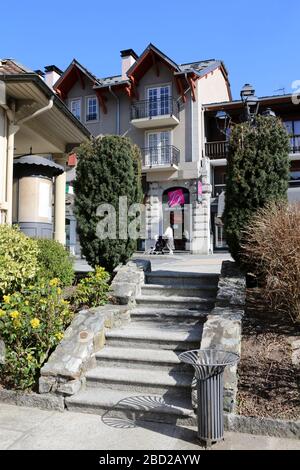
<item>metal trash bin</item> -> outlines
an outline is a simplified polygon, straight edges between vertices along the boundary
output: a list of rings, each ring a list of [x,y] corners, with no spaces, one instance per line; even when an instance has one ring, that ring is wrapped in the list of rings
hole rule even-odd
[[[198,406],[197,410],[198,424],[198,436],[200,440],[205,442],[206,446],[211,446],[213,442],[223,439],[224,431],[223,402],[223,378],[225,367],[235,365],[239,360],[239,356],[235,353],[214,349],[201,349],[184,352],[179,355],[179,359],[183,362],[194,366],[197,385],[197,400]]]

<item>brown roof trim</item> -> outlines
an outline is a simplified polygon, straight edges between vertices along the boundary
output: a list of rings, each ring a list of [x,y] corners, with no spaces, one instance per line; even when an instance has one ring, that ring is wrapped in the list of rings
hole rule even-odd
[[[92,83],[98,82],[97,78],[83,66],[75,59],[74,58],[67,68],[62,74],[55,84],[53,88],[55,89],[53,90],[58,90],[61,85],[69,75],[70,73],[74,68],[75,67],[89,79]]]

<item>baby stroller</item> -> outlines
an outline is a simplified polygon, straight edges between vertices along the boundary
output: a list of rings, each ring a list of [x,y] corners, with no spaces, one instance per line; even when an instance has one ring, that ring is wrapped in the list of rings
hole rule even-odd
[[[164,254],[164,250],[166,247],[166,240],[161,236],[162,235],[158,236],[156,240],[155,247],[151,247],[150,251],[149,249],[149,254]]]

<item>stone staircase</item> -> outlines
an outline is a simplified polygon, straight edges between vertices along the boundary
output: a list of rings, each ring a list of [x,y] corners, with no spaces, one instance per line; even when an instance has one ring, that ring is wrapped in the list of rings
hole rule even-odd
[[[86,373],[86,386],[76,394],[66,399],[66,405],[69,410],[96,413],[102,415],[107,414],[114,418],[139,419],[161,421],[172,423],[183,421],[187,424],[195,424],[195,416],[191,406],[191,386],[193,378],[193,369],[179,361],[178,354],[182,351],[200,348],[203,321],[214,305],[217,287],[218,275],[155,271],[148,274],[140,296],[136,298],[136,305],[131,312],[131,322],[119,328],[106,331],[106,347],[96,354],[97,366]]]

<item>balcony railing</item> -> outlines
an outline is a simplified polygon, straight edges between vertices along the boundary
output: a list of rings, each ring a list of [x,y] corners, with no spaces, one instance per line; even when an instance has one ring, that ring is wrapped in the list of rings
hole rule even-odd
[[[180,153],[179,149],[172,145],[166,145],[168,146],[156,147],[149,147],[141,149],[142,153],[142,159],[143,157],[142,166],[145,167],[157,167],[177,165],[179,162],[179,157]]]
[[[226,141],[216,141],[212,142],[206,142],[205,145],[205,155],[211,159],[216,159],[227,158],[228,148],[228,142]],[[294,135],[289,137],[290,139],[290,152],[293,153],[300,153],[300,135]]]
[[[205,143],[205,155],[211,159],[217,159],[226,158],[227,156],[228,141],[216,141],[214,142],[209,142]]]
[[[294,135],[290,136],[290,141],[291,153],[300,153],[300,135]]]
[[[154,100],[143,100],[135,102],[131,107],[131,120],[136,119],[141,119],[150,118],[169,115],[170,116],[174,116],[179,120],[179,107],[178,103],[174,98],[166,98]]]

